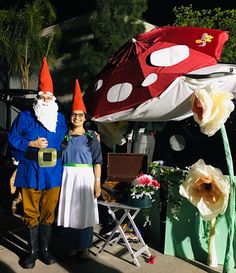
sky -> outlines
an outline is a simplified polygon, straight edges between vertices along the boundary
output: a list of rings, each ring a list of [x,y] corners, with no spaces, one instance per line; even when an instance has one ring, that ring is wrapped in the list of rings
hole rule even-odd
[[[183,5],[188,6],[192,4],[194,9],[211,9],[215,7],[220,7],[223,9],[236,9],[236,0],[148,0],[148,7],[147,11],[143,15],[144,19],[148,22],[158,26],[164,26],[162,25],[172,24],[174,17],[172,11],[175,6],[179,6]],[[51,0],[51,2],[57,10],[57,16],[59,22],[79,15],[87,12],[92,11],[95,6],[95,0],[64,1],[55,0]],[[12,5],[18,4],[19,6],[26,1],[24,0],[1,0],[0,5],[0,9],[8,8]],[[120,0],[113,0],[118,1]]]

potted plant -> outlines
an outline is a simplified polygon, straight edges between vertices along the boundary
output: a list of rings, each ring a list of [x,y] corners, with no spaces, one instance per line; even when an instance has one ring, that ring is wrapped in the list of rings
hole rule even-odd
[[[130,188],[129,205],[142,208],[147,208],[151,207],[151,202],[155,193],[160,187],[160,185],[158,181],[154,179],[151,175],[141,173],[141,174],[136,177],[137,178],[130,182]]]

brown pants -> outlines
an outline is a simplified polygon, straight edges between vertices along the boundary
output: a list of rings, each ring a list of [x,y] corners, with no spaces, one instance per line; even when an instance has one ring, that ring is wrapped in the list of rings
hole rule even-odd
[[[55,211],[59,197],[60,187],[55,187],[51,189],[39,190],[24,188],[22,188],[22,192],[23,206],[24,213],[23,218],[24,222],[29,228],[39,224],[39,223],[46,224],[51,224],[54,222],[55,216]]]

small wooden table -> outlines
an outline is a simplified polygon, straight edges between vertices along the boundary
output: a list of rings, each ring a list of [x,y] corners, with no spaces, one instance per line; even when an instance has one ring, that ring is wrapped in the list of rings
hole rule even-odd
[[[137,258],[139,256],[144,252],[149,256],[147,257],[151,256],[148,246],[144,241],[134,221],[135,218],[138,214],[141,209],[136,207],[134,207],[119,203],[102,201],[99,200],[98,203],[99,204],[108,208],[108,212],[112,217],[116,224],[108,238],[106,239],[104,243],[100,248],[97,254],[97,255],[101,254],[101,253],[108,244],[113,246],[117,244],[120,239],[121,238],[122,238],[127,248],[133,259],[134,264],[139,267],[141,265],[140,264]],[[126,237],[124,231],[121,226],[121,225],[124,221],[127,217],[128,219],[130,224],[134,231],[135,235],[136,235],[141,246],[138,250],[134,250],[129,242]],[[123,211],[123,215],[118,220],[115,213],[119,211]],[[119,235],[114,237],[115,234],[117,234],[117,230]]]

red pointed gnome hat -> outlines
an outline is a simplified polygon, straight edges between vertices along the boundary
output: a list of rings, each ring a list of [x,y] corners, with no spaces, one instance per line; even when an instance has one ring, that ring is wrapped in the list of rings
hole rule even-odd
[[[52,80],[48,66],[47,61],[45,56],[43,59],[43,60],[41,68],[39,77],[39,81],[38,90],[40,95],[45,94],[53,95],[53,84]]]
[[[72,111],[79,110],[84,111],[82,112],[86,112],[86,109],[83,101],[82,94],[79,83],[78,78],[77,80],[76,78],[74,91],[73,98]]]

